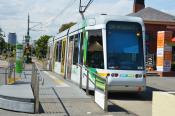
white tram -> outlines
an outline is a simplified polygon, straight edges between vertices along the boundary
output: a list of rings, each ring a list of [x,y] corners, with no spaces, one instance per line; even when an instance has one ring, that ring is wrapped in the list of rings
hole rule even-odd
[[[55,37],[50,39],[48,42],[50,66],[53,71],[64,76],[65,78],[69,79],[78,84],[80,80],[80,67],[77,66],[77,63],[87,68],[91,71],[105,78],[108,78],[109,91],[115,91],[126,92],[124,91],[133,92],[139,92],[144,91],[146,87],[145,68],[145,31],[144,24],[141,18],[126,16],[118,16],[100,15],[98,16],[93,16],[88,18],[84,21],[79,23],[59,34]],[[89,75],[90,83],[90,89],[94,90],[94,80],[93,76]],[[82,73],[83,77],[83,87],[87,86],[86,85],[86,70],[83,69]]]

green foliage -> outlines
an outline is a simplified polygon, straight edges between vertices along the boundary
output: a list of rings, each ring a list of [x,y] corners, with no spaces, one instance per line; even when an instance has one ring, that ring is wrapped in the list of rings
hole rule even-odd
[[[47,53],[47,43],[49,39],[50,38],[52,37],[48,35],[44,35],[40,37],[36,42],[35,52],[37,57],[40,58],[45,58]]]
[[[2,33],[1,27],[0,29],[0,53],[1,55],[5,47],[5,43],[6,44],[3,36],[4,36]]]
[[[63,24],[59,30],[59,33],[67,29],[76,24],[77,23],[71,22],[70,23],[64,24]]]

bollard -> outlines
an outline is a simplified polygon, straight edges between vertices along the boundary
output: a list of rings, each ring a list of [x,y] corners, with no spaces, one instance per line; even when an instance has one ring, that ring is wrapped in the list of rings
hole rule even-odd
[[[86,85],[86,95],[89,95],[89,70],[87,70],[87,74]]]

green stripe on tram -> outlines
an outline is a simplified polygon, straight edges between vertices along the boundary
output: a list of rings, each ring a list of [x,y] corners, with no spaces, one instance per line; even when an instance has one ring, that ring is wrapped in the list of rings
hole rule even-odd
[[[105,79],[102,79],[100,77],[96,77],[96,87],[103,90],[105,89]],[[95,84],[95,76],[93,73],[97,74],[97,72],[95,68],[88,68],[91,71],[89,72],[90,75],[89,78]],[[92,72],[94,72],[92,73]]]
[[[105,84],[100,83],[96,83],[96,87],[103,90],[105,89]]]
[[[105,81],[105,80],[98,77],[96,77],[96,82],[101,83],[103,83],[104,85]]]

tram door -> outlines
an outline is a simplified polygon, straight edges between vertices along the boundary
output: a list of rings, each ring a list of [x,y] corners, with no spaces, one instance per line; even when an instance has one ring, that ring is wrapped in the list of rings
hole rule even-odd
[[[61,58],[61,73],[64,74],[65,68],[65,51],[66,43],[66,39],[62,40],[62,45]]]
[[[69,47],[68,50],[69,48],[68,53],[68,59],[67,72],[67,78],[69,78],[70,80],[71,76],[72,63],[73,57],[73,46],[74,44],[72,39],[70,39]]]

